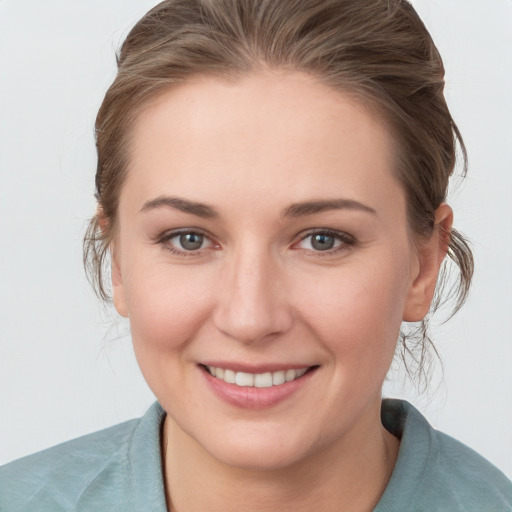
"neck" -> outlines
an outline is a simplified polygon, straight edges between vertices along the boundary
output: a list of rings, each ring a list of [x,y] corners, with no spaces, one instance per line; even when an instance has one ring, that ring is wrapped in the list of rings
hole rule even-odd
[[[399,441],[386,431],[380,423],[380,400],[377,420],[346,434],[340,442],[290,466],[281,469],[265,470],[240,469],[224,463],[210,456],[198,443],[184,432],[168,416],[165,421],[163,443],[165,458],[165,474],[167,502],[170,512],[187,512],[208,510],[209,512],[254,511],[262,512],[279,510],[285,512],[346,510],[357,511],[372,511],[384,491],[391,475],[398,453]]]

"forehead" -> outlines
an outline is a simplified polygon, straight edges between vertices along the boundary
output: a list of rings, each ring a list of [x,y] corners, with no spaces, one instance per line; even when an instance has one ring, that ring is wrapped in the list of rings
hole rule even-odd
[[[137,118],[132,132],[127,183],[134,200],[142,201],[163,193],[197,194],[227,201],[238,191],[246,189],[258,197],[271,192],[274,199],[298,201],[315,196],[325,197],[330,191],[336,195],[348,195],[355,199],[385,186],[395,185],[397,194],[401,193],[393,176],[393,155],[391,135],[384,121],[369,112],[354,98],[319,83],[308,75],[288,72],[266,72],[231,81],[214,78],[199,78],[171,88],[152,100]]]

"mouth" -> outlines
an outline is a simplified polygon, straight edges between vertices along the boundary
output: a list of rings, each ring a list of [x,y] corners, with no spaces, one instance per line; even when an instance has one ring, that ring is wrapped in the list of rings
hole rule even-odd
[[[235,385],[241,387],[268,388],[282,385],[286,383],[298,380],[306,374],[318,368],[318,366],[302,367],[299,368],[259,373],[252,373],[239,371],[206,365],[199,365],[213,377],[226,383]]]

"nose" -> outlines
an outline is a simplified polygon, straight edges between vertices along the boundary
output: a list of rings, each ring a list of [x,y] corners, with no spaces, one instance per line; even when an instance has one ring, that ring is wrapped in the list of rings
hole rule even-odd
[[[286,291],[283,285],[284,278],[283,271],[270,255],[265,254],[261,251],[247,249],[237,253],[223,268],[221,283],[218,292],[218,300],[213,317],[216,326],[222,333],[242,343],[251,344],[273,339],[278,335],[287,332],[292,326],[292,313]]]

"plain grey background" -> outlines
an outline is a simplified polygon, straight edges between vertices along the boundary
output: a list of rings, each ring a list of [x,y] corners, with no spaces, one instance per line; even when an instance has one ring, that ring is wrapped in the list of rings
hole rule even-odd
[[[131,26],[155,1],[144,0],[50,0],[0,0],[0,463],[142,414],[154,399],[140,375],[131,350],[127,323],[114,323],[115,313],[102,309],[86,282],[81,265],[81,239],[87,220],[94,212],[93,186],[95,167],[93,128],[95,113],[115,72],[114,52]],[[435,340],[445,367],[443,378],[438,368],[429,392],[420,395],[395,371],[386,387],[386,395],[407,397],[425,413],[432,424],[475,448],[512,478],[512,123],[512,0],[419,0],[413,1],[434,37],[447,67],[447,99],[468,146],[470,161],[469,179],[449,198],[456,215],[455,225],[473,239],[477,268],[471,298],[460,314],[435,330]]]

